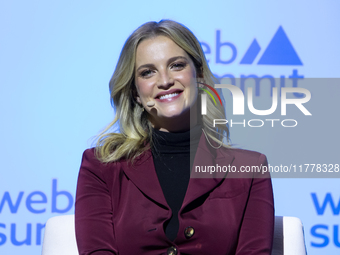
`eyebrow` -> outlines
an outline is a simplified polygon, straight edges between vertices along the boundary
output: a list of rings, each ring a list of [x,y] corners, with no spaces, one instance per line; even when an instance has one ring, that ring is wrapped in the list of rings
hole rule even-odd
[[[187,61],[189,60],[184,56],[176,56],[174,57],[173,57],[169,59],[168,58],[167,65],[168,65],[172,62],[173,62],[179,59],[183,59]],[[139,66],[136,71],[138,71],[143,68],[153,68],[154,66],[154,64],[146,64]]]

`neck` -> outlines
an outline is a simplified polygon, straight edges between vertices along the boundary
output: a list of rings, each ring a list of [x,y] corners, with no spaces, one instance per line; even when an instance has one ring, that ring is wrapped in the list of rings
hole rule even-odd
[[[156,122],[152,120],[150,120],[154,129],[165,132],[174,132],[172,133],[180,132],[184,132],[189,130],[196,125],[197,125],[197,109],[196,105],[190,109],[191,110],[184,114],[181,114],[181,116],[177,116],[172,118],[163,118]]]

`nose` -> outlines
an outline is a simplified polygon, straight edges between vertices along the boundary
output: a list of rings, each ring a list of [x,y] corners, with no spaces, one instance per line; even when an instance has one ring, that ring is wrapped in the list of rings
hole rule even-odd
[[[159,72],[159,76],[158,85],[157,83],[158,88],[163,89],[167,89],[174,85],[174,80],[171,74],[167,71],[162,71],[164,72]]]

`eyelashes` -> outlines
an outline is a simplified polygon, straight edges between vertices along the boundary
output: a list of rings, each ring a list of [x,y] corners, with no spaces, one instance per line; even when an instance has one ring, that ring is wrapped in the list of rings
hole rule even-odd
[[[175,63],[170,67],[176,69],[177,70],[181,70],[185,68],[187,64],[188,63],[180,62],[179,63]]]
[[[187,63],[185,62],[175,62],[169,66],[171,70],[178,71],[180,71],[184,69],[187,65]],[[152,74],[156,72],[156,69],[150,68],[142,70],[139,74],[139,76],[143,78],[147,78],[152,76]]]
[[[150,70],[152,69],[146,69],[148,70],[143,70],[140,74],[140,76],[144,78],[145,77],[146,77],[150,76],[152,71]]]

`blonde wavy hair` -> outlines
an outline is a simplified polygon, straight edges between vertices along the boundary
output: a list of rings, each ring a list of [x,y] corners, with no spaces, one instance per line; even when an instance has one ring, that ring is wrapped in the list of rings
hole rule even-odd
[[[143,110],[142,106],[136,102],[136,88],[134,79],[135,75],[135,65],[136,49],[141,41],[149,38],[156,37],[161,35],[169,38],[185,51],[191,58],[195,66],[197,75],[203,83],[213,86],[218,82],[210,70],[200,43],[191,31],[183,25],[171,20],[162,20],[159,22],[149,22],[144,24],[134,31],[126,41],[121,52],[117,65],[109,84],[110,90],[111,103],[115,110],[115,118],[98,136],[96,148],[97,156],[102,162],[112,162],[124,158],[133,162],[134,159],[145,151],[149,149],[152,143],[152,127],[148,119],[147,112]],[[221,142],[226,138],[229,145],[229,131],[228,126],[213,127],[213,119],[226,119],[225,114],[224,107],[220,105],[216,106],[211,98],[207,96],[207,114],[198,116],[199,123],[201,123],[207,137],[212,140],[215,145],[221,145],[228,148],[230,146]],[[119,124],[119,129],[120,133],[110,132],[116,124]],[[201,111],[197,111],[199,115]]]

